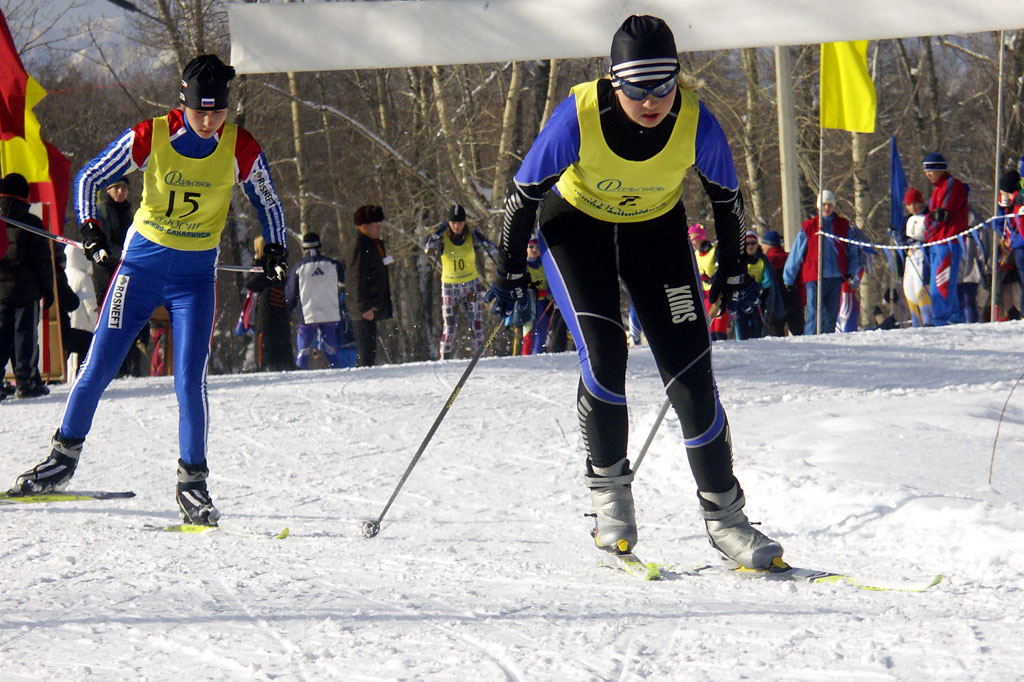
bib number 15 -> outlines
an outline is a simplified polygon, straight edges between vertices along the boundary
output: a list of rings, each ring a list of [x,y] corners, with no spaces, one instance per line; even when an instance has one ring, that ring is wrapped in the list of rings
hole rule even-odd
[[[191,209],[176,218],[183,219],[196,212],[199,208],[198,198],[202,195],[198,192],[191,192],[187,191],[182,193],[181,202],[190,206]],[[175,207],[177,190],[171,190],[167,209],[165,213],[165,217],[171,217]]]

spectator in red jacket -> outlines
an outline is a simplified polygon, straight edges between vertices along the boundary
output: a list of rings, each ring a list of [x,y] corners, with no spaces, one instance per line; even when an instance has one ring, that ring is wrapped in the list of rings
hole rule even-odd
[[[767,310],[765,336],[785,336],[787,324],[791,335],[802,335],[804,331],[803,304],[799,296],[799,290],[792,287],[783,286],[781,291],[782,299],[786,314],[784,318],[777,317],[771,310]],[[783,282],[783,272],[789,253],[783,249],[781,234],[774,230],[768,230],[761,236],[760,241],[765,255],[778,277],[779,282]]]
[[[818,199],[817,204],[819,213],[802,223],[801,230],[794,241],[783,272],[784,284],[789,287],[803,286],[806,293],[806,312],[804,333],[808,335],[819,333],[817,326],[817,304],[819,294],[821,298],[821,323],[820,333],[834,333],[840,306],[841,290],[844,280],[854,291],[859,286],[860,248],[853,244],[829,237],[822,245],[822,292],[818,293],[818,232],[845,239],[849,237],[852,224],[834,210],[836,201],[834,192],[824,189]]]
[[[968,230],[968,187],[948,173],[946,159],[936,151],[925,156],[923,165],[925,175],[933,187],[925,220],[925,239],[930,266],[930,277],[929,284],[934,325],[940,326],[963,321],[957,289],[960,262],[962,257],[961,248],[957,240],[943,241]]]

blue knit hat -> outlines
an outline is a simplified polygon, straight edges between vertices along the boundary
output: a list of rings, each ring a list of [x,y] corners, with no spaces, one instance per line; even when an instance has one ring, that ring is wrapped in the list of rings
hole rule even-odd
[[[1018,161],[1017,168],[1018,174],[1024,177],[1024,156],[1021,156]]]
[[[930,152],[924,159],[923,166],[924,170],[936,170],[943,171],[947,170],[947,163],[944,157],[939,152]]]
[[[761,237],[761,242],[770,246],[781,246],[782,241],[781,236],[777,231],[771,230],[767,230]]]

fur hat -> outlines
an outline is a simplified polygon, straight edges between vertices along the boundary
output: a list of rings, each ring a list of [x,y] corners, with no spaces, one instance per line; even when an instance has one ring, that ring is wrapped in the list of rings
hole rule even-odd
[[[355,226],[365,225],[371,223],[382,222],[385,218],[382,207],[374,205],[365,205],[359,207],[354,213],[353,218]]]

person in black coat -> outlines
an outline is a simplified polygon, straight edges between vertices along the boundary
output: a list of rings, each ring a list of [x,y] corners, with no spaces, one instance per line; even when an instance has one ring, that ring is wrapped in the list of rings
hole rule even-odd
[[[355,242],[345,255],[346,283],[346,306],[353,323],[357,346],[356,367],[376,365],[377,327],[378,320],[391,318],[393,314],[389,278],[386,266],[394,261],[386,253],[380,237],[381,223],[384,219],[383,207],[371,205],[363,205],[354,212],[354,221],[357,231]]]
[[[130,186],[127,178],[122,177],[106,185],[103,189],[103,195],[96,205],[101,228],[107,239],[110,257],[106,264],[93,264],[93,281],[98,300],[103,300],[115,269],[120,259],[126,235],[132,224],[133,216],[131,204],[128,200]]]
[[[257,295],[255,306],[255,358],[258,369],[262,371],[287,371],[295,369],[291,340],[289,313],[286,304],[285,283],[278,280],[269,280],[263,272],[250,274],[245,280],[245,288]],[[261,235],[254,240],[254,248],[257,261],[263,260],[265,241]]]
[[[43,301],[43,308],[49,308],[54,299],[53,281],[54,277],[49,242],[44,238],[9,224],[5,224],[9,245],[6,255],[0,262],[0,372],[12,358],[18,397],[35,397],[48,394],[48,390],[39,378],[35,361],[37,344],[36,331],[39,321],[39,301]],[[29,211],[29,184],[23,176],[17,173],[11,173],[0,179],[0,214],[45,231],[43,223]]]

